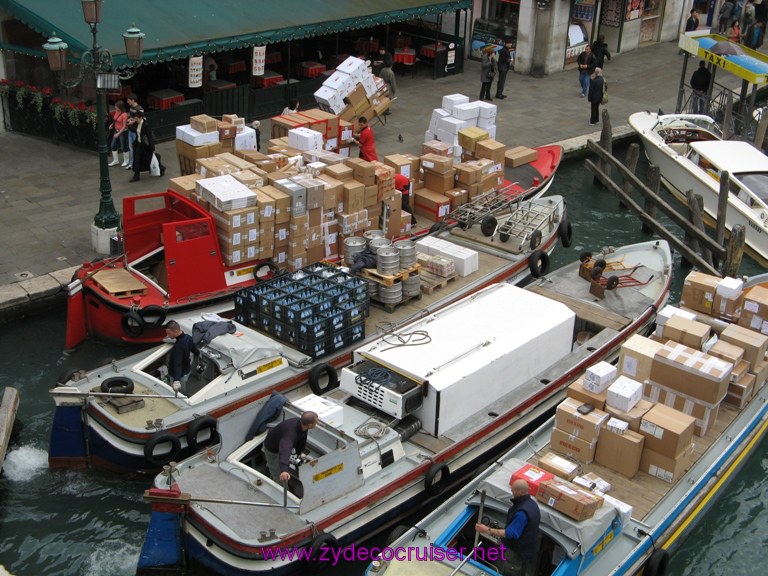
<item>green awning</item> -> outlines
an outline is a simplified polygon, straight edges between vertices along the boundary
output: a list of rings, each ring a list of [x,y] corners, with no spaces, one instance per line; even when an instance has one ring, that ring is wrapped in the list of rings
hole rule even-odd
[[[111,52],[117,66],[127,63],[122,33],[134,24],[145,34],[143,63],[150,63],[187,57],[191,55],[231,50],[347,31],[407,20],[420,16],[471,8],[472,0],[277,0],[273,2],[265,0],[129,0],[123,2],[103,2],[102,21],[98,26],[98,43]],[[73,0],[0,0],[0,8],[47,38],[54,33],[68,43],[72,53],[79,54],[91,47],[92,37],[90,27],[84,22],[80,2]]]

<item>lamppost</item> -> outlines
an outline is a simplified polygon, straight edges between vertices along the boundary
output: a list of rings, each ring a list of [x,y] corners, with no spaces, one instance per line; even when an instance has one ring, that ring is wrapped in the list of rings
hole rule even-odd
[[[100,178],[100,206],[91,228],[92,246],[97,253],[110,254],[110,241],[118,226],[120,217],[114,206],[108,164],[108,154],[106,138],[106,92],[120,89],[120,80],[131,79],[140,63],[142,55],[144,34],[136,27],[129,28],[123,35],[127,58],[131,61],[130,70],[115,70],[111,53],[97,43],[97,25],[101,20],[102,0],[81,0],[82,8],[85,22],[90,26],[93,39],[91,48],[82,54],[78,77],[71,80],[64,80],[63,74],[66,69],[66,51],[69,46],[54,34],[43,47],[47,52],[50,69],[55,73],[63,73],[59,81],[63,86],[72,87],[81,83],[87,70],[96,78],[96,109]]]

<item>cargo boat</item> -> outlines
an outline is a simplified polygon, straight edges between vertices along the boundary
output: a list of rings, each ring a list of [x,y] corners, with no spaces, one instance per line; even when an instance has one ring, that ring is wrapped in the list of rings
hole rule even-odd
[[[605,251],[547,274],[524,289],[505,283],[490,286],[450,306],[367,343],[355,350],[352,364],[341,371],[340,386],[319,396],[293,391],[277,414],[277,419],[300,415],[303,410],[316,410],[322,419],[317,428],[309,431],[308,450],[288,493],[267,476],[262,449],[267,430],[252,429],[254,412],[232,414],[221,420],[222,442],[160,474],[145,496],[153,502],[153,512],[139,563],[139,574],[182,565],[228,574],[276,574],[318,569],[320,550],[363,540],[466,478],[476,468],[496,456],[552,411],[568,385],[593,363],[614,358],[625,339],[652,326],[657,310],[668,297],[672,262],[667,242],[655,241]],[[268,553],[288,549],[313,551],[305,563],[294,558],[268,558]],[[614,288],[606,290],[606,279],[585,269],[588,262],[606,271]]]
[[[177,394],[157,373],[172,345],[166,343],[89,371],[75,368],[62,375],[56,388],[51,390],[55,408],[49,451],[49,466],[54,467],[87,466],[92,465],[119,471],[154,471],[171,461],[186,457],[215,438],[218,418],[268,396],[273,390],[284,392],[309,385],[317,390],[326,385],[330,374],[350,362],[353,349],[361,342],[349,342],[320,358],[301,353],[287,343],[277,342],[240,323],[235,323],[239,337],[228,335],[211,340],[199,357],[198,367],[183,394]],[[564,199],[558,195],[525,202],[519,209],[549,214],[544,222],[536,221],[537,241],[532,248],[530,229],[521,229],[522,236],[510,238],[506,243],[491,243],[477,231],[443,231],[435,237],[456,249],[471,248],[477,253],[477,271],[465,276],[457,276],[390,311],[371,305],[365,321],[365,339],[375,338],[384,328],[392,330],[415,318],[434,312],[489,285],[504,281],[520,283],[546,271],[548,256],[559,242],[569,243],[572,237],[563,234],[567,218]],[[191,333],[195,323],[202,321],[205,310],[177,318],[186,333]],[[261,349],[260,355],[250,355],[250,349]],[[249,369],[257,365],[263,367],[257,372]]]

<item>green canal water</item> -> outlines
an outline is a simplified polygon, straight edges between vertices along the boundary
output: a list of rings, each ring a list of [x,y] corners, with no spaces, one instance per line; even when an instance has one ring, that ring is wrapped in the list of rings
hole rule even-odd
[[[63,352],[65,314],[62,309],[0,327],[0,387],[13,386],[20,390],[21,402],[15,430],[0,483],[0,563],[17,576],[126,576],[133,575],[149,516],[149,508],[140,495],[150,482],[149,478],[120,476],[96,471],[49,471],[47,464],[47,448],[53,404],[46,393],[61,372],[74,367],[94,367],[107,358],[123,354],[123,350],[98,342],[88,342],[70,356]],[[725,494],[710,509],[673,558],[671,575],[725,575],[758,574],[768,561],[768,458],[764,441],[730,484]],[[554,267],[578,258],[579,253],[609,245],[615,246],[646,239],[635,216],[619,208],[614,196],[594,186],[581,161],[570,161],[562,167],[549,194],[565,195],[574,232],[574,245],[569,249],[558,248],[551,261]],[[344,576],[362,574],[365,565],[357,564],[337,569],[335,573]],[[674,301],[678,300],[685,270],[680,270],[678,257]],[[764,271],[746,259],[741,272],[748,275]]]

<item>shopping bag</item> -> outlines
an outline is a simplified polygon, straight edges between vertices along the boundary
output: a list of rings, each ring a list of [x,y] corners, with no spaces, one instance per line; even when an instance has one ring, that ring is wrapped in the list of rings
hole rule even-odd
[[[150,163],[150,174],[157,177],[161,176],[160,163],[157,155],[153,153]]]

